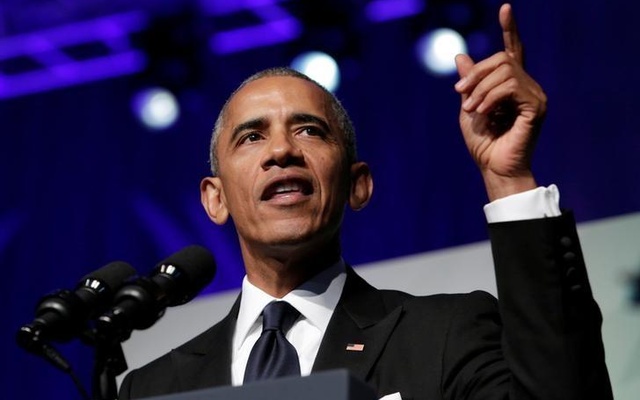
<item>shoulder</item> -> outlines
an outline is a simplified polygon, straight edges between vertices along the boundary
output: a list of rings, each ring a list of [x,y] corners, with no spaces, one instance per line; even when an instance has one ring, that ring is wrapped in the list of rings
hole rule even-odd
[[[204,354],[203,352],[215,338],[221,329],[220,322],[206,331],[156,359],[139,368],[129,371],[122,382],[120,389],[120,399],[126,399],[152,395],[171,393],[177,391],[182,385],[179,379],[178,369],[185,359],[184,355],[193,355]]]
[[[400,291],[392,290],[379,290],[380,295],[389,308],[401,306],[405,313],[416,314],[442,314],[450,316],[455,316],[461,314],[468,314],[488,312],[498,312],[498,303],[496,298],[492,295],[484,291],[479,290],[467,293],[438,294],[417,296]]]
[[[443,315],[471,314],[489,312],[498,312],[498,302],[494,296],[484,291],[479,290],[467,293],[438,294],[426,295],[414,295],[399,290],[379,289],[372,286],[356,273],[353,269],[349,269],[347,283],[345,287],[345,294],[342,302],[350,304],[357,304],[358,309],[365,310],[375,306],[387,313],[401,306],[403,314],[428,316]]]
[[[235,305],[230,314],[218,323],[197,336],[158,358],[139,368],[130,371],[125,377],[120,388],[120,399],[139,398],[185,390],[185,388],[196,388],[203,383],[194,378],[202,368],[202,360],[215,359],[226,359],[230,357],[230,344],[228,347],[233,330],[233,324],[237,315]]]

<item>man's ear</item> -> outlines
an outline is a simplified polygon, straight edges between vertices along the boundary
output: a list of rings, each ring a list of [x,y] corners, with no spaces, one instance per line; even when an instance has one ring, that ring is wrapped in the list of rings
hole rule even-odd
[[[349,200],[349,204],[352,209],[358,211],[365,207],[371,198],[373,190],[373,180],[369,166],[363,162],[357,162],[351,165],[351,184]]]
[[[217,177],[206,177],[200,182],[201,202],[210,219],[215,223],[222,226],[227,220],[229,216],[229,213],[225,203],[224,193],[221,180]]]

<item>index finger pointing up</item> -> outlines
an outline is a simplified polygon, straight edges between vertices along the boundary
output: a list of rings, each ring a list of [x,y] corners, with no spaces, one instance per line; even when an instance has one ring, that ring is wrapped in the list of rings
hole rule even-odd
[[[523,65],[523,47],[517,30],[517,26],[514,18],[512,8],[510,4],[503,4],[500,9],[499,14],[499,19],[502,30],[504,44],[506,53],[517,61],[521,65]]]

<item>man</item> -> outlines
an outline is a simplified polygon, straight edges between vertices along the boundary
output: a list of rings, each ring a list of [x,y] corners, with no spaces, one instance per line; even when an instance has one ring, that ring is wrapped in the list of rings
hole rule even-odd
[[[346,368],[374,387],[380,396],[399,392],[402,398],[447,399],[602,399],[612,398],[600,334],[601,317],[591,294],[572,216],[560,213],[556,187],[538,188],[530,169],[531,152],[546,109],[546,96],[522,68],[522,49],[509,5],[502,6],[499,17],[503,30],[505,50],[476,64],[465,54],[455,58],[461,79],[455,86],[462,98],[460,122],[465,141],[482,174],[491,203],[486,207],[495,262],[500,303],[485,293],[415,297],[400,292],[376,290],[358,277],[340,256],[339,234],[345,203],[357,211],[366,205],[372,194],[373,181],[367,164],[356,159],[352,124],[337,100],[313,81],[288,69],[267,70],[248,79],[233,93],[221,112],[212,138],[211,159],[214,174],[201,183],[202,202],[212,221],[223,225],[231,216],[237,229],[246,270],[241,296],[225,319],[195,339],[127,376],[121,388],[121,399],[137,398],[220,385],[241,384],[247,379],[254,345],[260,341],[264,308],[276,299],[288,302],[301,314],[286,334],[298,357],[296,367],[302,375],[333,368]]]

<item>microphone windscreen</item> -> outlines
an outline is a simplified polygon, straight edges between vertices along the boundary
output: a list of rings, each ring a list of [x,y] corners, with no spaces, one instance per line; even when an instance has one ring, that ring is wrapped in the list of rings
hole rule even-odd
[[[175,253],[159,263],[153,270],[160,275],[170,275],[175,277],[180,280],[179,293],[172,295],[168,305],[174,306],[186,303],[192,299],[206,286],[213,280],[216,272],[216,266],[214,258],[210,251],[201,246],[195,245],[190,245]]]
[[[112,292],[116,291],[124,284],[126,280],[136,275],[136,271],[132,266],[125,262],[119,261],[114,261],[104,266],[99,269],[88,274],[80,280],[80,285],[90,287],[93,281],[100,281],[108,290]]]

